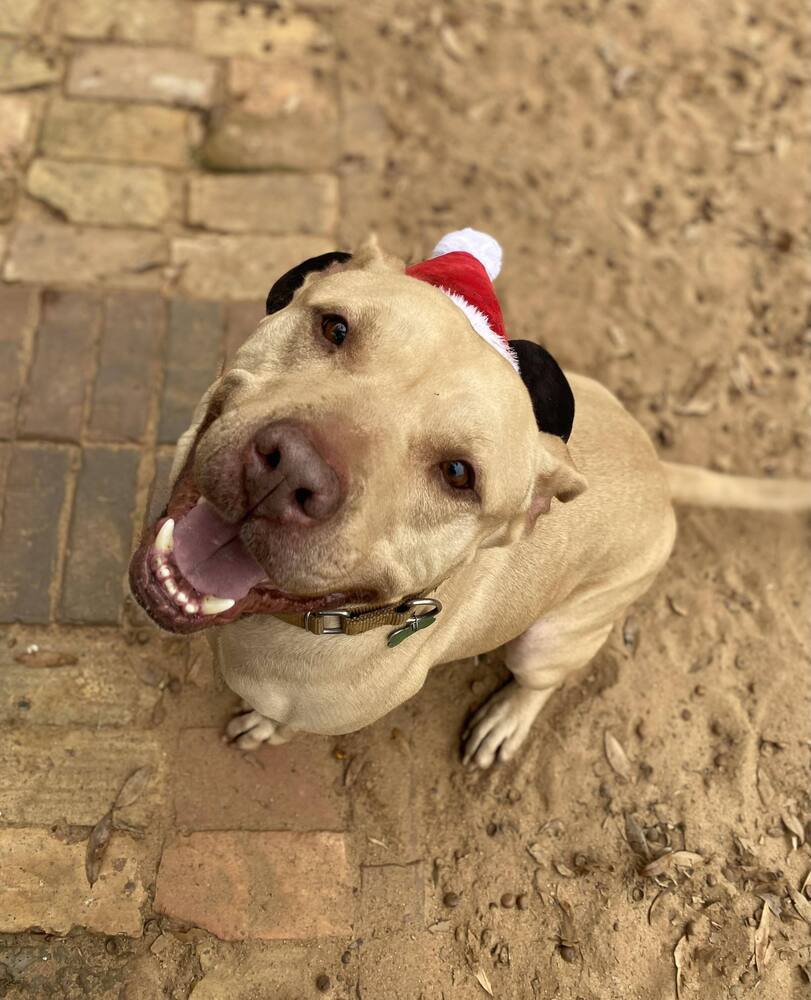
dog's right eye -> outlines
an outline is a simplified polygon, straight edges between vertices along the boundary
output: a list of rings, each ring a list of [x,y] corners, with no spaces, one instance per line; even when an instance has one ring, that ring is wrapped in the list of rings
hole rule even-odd
[[[344,341],[348,334],[348,323],[343,317],[333,314],[327,314],[322,317],[321,324],[322,334],[325,338],[336,346],[340,346]]]
[[[457,459],[443,462],[441,466],[443,477],[448,485],[457,490],[473,489],[475,477],[473,469],[470,464],[462,460]]]

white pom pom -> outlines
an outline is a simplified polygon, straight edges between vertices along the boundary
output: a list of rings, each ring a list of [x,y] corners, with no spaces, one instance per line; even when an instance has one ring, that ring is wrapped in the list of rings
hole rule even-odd
[[[502,256],[502,247],[491,235],[469,228],[445,234],[439,241],[431,254],[432,258],[456,251],[463,251],[471,254],[483,265],[490,279],[495,280],[501,270]]]

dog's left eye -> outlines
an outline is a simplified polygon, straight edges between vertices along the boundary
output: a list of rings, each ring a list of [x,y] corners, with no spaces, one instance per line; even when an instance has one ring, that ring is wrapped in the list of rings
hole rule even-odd
[[[475,479],[474,471],[470,464],[462,460],[457,459],[455,460],[446,461],[441,464],[441,471],[446,482],[455,489],[464,490],[473,488]]]
[[[333,314],[327,314],[322,317],[321,324],[322,334],[325,338],[336,346],[340,346],[344,341],[348,334],[348,323],[343,317]]]

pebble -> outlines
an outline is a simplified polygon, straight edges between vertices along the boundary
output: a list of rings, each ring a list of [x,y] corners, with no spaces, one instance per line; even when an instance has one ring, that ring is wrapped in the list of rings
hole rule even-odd
[[[577,949],[568,945],[562,945],[559,949],[562,958],[569,963],[573,963],[577,957]]]
[[[460,903],[460,898],[457,893],[451,891],[444,893],[443,900],[443,904],[449,908],[455,908]]]
[[[487,948],[492,944],[494,940],[494,936],[493,932],[488,927],[482,930],[480,937],[480,940],[482,947]]]
[[[491,821],[487,824],[486,831],[487,835],[491,837],[495,836],[498,828],[496,823]]]
[[[341,956],[341,960],[342,964],[347,965],[351,962],[351,952],[345,951]]]
[[[108,954],[112,955],[116,955],[118,952],[118,943],[114,938],[110,937],[105,941],[105,950]]]
[[[322,973],[316,978],[315,983],[316,987],[320,992],[325,993],[331,989],[331,981],[328,975]]]
[[[516,902],[517,908],[522,911],[528,909],[529,905],[529,897],[527,893],[522,893],[518,895]]]
[[[632,898],[636,903],[642,900],[644,896],[644,892],[641,887],[636,886],[632,891]]]
[[[681,716],[683,720],[688,721],[691,719],[691,713],[689,709],[685,708],[681,711]]]
[[[707,885],[711,887],[716,886],[718,881],[716,876],[713,874],[708,874],[705,880]]]
[[[502,907],[507,908],[511,908],[515,906],[516,902],[516,898],[514,894],[509,892],[506,892],[501,896],[500,901]]]

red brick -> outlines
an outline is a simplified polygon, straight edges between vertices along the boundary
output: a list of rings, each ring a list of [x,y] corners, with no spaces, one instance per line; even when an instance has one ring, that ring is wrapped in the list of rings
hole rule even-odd
[[[223,327],[223,308],[215,303],[174,300],[171,304],[166,369],[158,432],[158,443],[175,443],[181,434],[188,428],[194,408],[206,390],[218,374],[222,351]]]
[[[138,101],[204,108],[212,107],[217,68],[214,63],[195,53],[184,49],[106,45],[89,45],[79,50],[72,60],[66,82],[67,93],[71,96]]]
[[[237,350],[254,331],[265,315],[265,301],[260,302],[239,302],[231,303],[227,306],[225,344],[225,358],[226,364],[230,364]]]
[[[88,885],[84,864],[85,842],[68,843],[45,829],[0,829],[0,866],[3,872],[3,890],[0,894],[0,932],[11,933],[37,928],[52,933],[64,934],[77,925],[104,934],[123,934],[139,938],[143,923],[141,911],[148,899],[140,863],[141,847],[132,838],[117,834],[113,835],[97,881],[92,888]]]
[[[141,441],[146,430],[150,404],[159,379],[160,354],[165,330],[165,307],[163,299],[157,294],[123,293],[109,297],[106,303],[98,373],[95,381],[87,437],[93,440],[135,442]]]
[[[339,833],[263,832],[200,832],[174,840],[164,849],[157,880],[155,909],[181,921],[202,927],[224,940],[263,939],[299,939],[350,934],[352,926],[353,908],[352,875],[347,861],[345,837]]]
[[[23,436],[78,442],[81,434],[85,402],[95,365],[95,350],[101,313],[100,306],[95,297],[79,292],[49,292],[43,294],[42,316],[35,343],[34,360],[21,406],[20,431]]]
[[[185,729],[181,736],[178,757],[174,771],[176,824],[191,830],[223,829],[234,826],[244,829],[340,830],[344,828],[345,801],[342,784],[343,768],[330,752],[331,739],[312,737],[277,746],[265,746],[252,754],[244,754],[222,741],[220,729]]]
[[[62,591],[60,617],[61,621],[115,624],[119,620],[124,590],[124,578],[133,542],[133,514],[139,454],[136,450],[115,450],[104,447],[91,447],[84,449],[75,498]]]
[[[20,621],[32,623],[49,622],[51,601],[50,584],[58,563],[58,542],[59,522],[65,500],[66,480],[71,464],[70,453],[65,449],[50,446],[38,448],[17,446],[13,449],[6,476],[5,505],[0,541],[0,621]]]
[[[23,364],[36,323],[38,300],[36,290],[0,285],[0,438],[13,438],[15,430],[17,406],[23,379]]]

